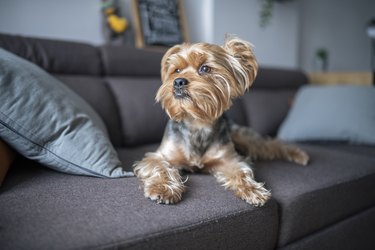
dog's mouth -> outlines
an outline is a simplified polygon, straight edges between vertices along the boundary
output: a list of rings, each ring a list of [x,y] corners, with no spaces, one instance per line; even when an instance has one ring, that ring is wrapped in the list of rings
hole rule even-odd
[[[183,87],[181,88],[174,88],[173,93],[175,98],[178,99],[183,99],[188,97],[189,96],[185,88]]]

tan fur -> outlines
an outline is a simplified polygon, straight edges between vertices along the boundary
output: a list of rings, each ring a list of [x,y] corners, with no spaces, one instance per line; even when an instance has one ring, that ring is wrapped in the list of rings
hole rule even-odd
[[[162,60],[161,69],[162,84],[156,95],[156,101],[160,102],[162,106],[171,119],[168,124],[161,145],[155,153],[147,153],[143,159],[134,165],[134,172],[143,184],[145,196],[159,203],[171,204],[180,201],[185,188],[184,182],[179,172],[183,169],[192,172],[199,171],[212,174],[226,188],[233,191],[236,196],[255,206],[262,206],[271,196],[270,192],[264,188],[264,184],[256,182],[250,165],[239,152],[254,160],[265,159],[269,160],[282,159],[295,162],[302,165],[306,165],[309,158],[307,154],[297,147],[283,144],[277,140],[261,138],[258,134],[250,129],[232,124],[222,117],[223,113],[230,108],[233,99],[242,96],[252,84],[257,74],[258,66],[251,44],[238,38],[228,38],[222,47],[215,45],[204,43],[176,45],[167,51]],[[184,78],[187,82],[180,88],[173,85],[177,78]],[[201,71],[202,65],[208,67],[207,72]],[[176,87],[179,92],[183,91],[181,96],[176,95]]]
[[[165,161],[162,155],[155,153],[148,153],[137,166],[134,171],[137,177],[143,182],[144,188],[145,196],[160,203],[175,203],[181,200],[183,191],[184,191],[185,187],[177,168],[172,167],[169,162]]]
[[[241,153],[250,157],[253,161],[260,160],[271,160],[280,159],[294,162],[301,165],[307,165],[309,158],[305,152],[298,148],[294,146],[285,144],[275,139],[265,139],[258,136],[252,135],[247,134],[244,130],[233,130],[231,136],[233,141],[236,146],[237,151],[241,152]]]

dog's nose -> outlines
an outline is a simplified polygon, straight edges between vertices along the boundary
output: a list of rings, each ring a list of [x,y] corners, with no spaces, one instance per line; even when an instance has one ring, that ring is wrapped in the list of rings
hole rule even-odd
[[[188,84],[188,83],[187,79],[183,78],[176,78],[174,81],[174,87],[176,88],[180,88]]]

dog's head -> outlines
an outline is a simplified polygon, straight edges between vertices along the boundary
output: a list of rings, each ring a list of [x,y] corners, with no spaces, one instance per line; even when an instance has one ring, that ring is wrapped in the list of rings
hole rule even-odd
[[[177,45],[169,49],[164,56],[161,63],[161,70],[162,84],[157,93],[156,100],[160,103],[172,120],[181,121],[185,119],[192,119],[204,122],[210,122],[215,120],[223,114],[231,105],[233,99],[242,96],[251,85],[256,77],[258,66],[250,43],[237,38],[228,38],[222,47],[217,45],[205,43],[187,44]]]

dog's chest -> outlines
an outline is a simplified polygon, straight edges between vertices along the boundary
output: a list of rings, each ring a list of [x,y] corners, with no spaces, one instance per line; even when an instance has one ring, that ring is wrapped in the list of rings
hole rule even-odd
[[[186,144],[188,147],[190,152],[195,155],[202,157],[208,148],[212,143],[213,139],[212,132],[210,129],[205,130],[201,130],[190,133],[187,136]]]
[[[193,133],[186,137],[186,139],[183,148],[184,146],[184,154],[188,161],[188,165],[192,166],[193,167],[203,168],[204,164],[202,163],[202,159],[205,154],[212,143],[212,139],[209,135],[209,134],[202,131],[203,132],[199,132]]]
[[[164,154],[170,156],[171,159],[176,161],[174,163],[180,166],[184,166],[188,168],[204,168],[205,162],[213,157],[217,157],[217,152],[219,148],[229,142],[229,135],[226,124],[224,119],[221,119],[211,126],[203,126],[199,127],[184,123],[183,122],[179,123],[171,121],[167,126],[166,137],[163,148]]]
[[[183,140],[182,147],[189,166],[203,168],[205,163],[201,161],[207,153],[211,151],[212,146],[216,144],[217,136],[217,132],[214,128],[210,127],[211,128],[205,128],[197,130],[183,130]]]

